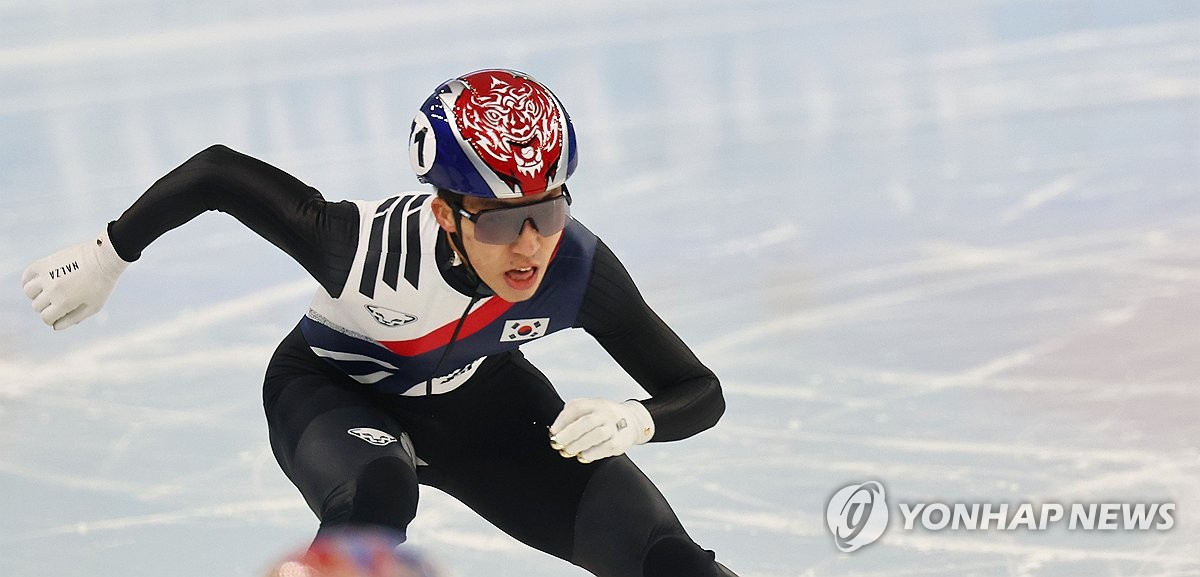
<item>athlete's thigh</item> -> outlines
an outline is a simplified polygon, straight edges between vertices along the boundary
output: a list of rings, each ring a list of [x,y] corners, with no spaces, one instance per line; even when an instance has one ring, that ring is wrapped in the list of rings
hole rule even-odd
[[[414,468],[411,448],[397,419],[369,396],[333,380],[329,375],[314,373],[270,376],[267,384],[274,392],[265,406],[272,449],[282,469],[302,493],[311,508],[322,520],[332,497],[355,481],[366,466],[382,459],[403,461],[408,469]],[[412,491],[415,495],[416,476],[411,474]]]
[[[543,375],[517,353],[489,359],[483,370],[461,389],[429,400],[432,414],[437,414],[437,422],[414,429],[413,438],[418,454],[430,465],[419,469],[422,482],[447,492],[505,531],[524,542],[561,558],[570,558],[575,507],[591,472],[565,460],[549,446],[548,428],[564,403]],[[439,434],[426,435],[436,428]]]
[[[600,460],[593,464],[595,468],[578,506],[575,525],[575,541],[572,561],[602,577],[642,577],[647,553],[656,542],[667,537],[678,537],[687,543],[691,542],[676,515],[663,495],[645,474],[625,455]]]
[[[476,475],[466,475],[453,479],[442,488],[498,527],[524,543],[583,567],[600,577],[641,577],[647,552],[656,540],[669,535],[687,536],[664,496],[627,456],[623,455],[588,464],[563,458],[551,449],[545,462],[538,464],[511,459],[481,463]]]
[[[542,374],[516,355],[512,362],[488,377],[496,381],[484,388],[504,397],[479,400],[504,410],[472,420],[472,435],[460,437],[457,449],[451,455],[439,455],[426,480],[463,502],[499,528],[527,544],[608,577],[639,575],[647,546],[655,536],[683,531],[663,496],[625,455],[587,464],[564,458],[550,446],[546,427],[562,408],[562,400]]]

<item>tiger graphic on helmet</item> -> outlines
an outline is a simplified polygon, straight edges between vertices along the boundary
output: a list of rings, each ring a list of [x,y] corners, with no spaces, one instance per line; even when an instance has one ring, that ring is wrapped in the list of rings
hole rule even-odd
[[[557,107],[547,93],[525,78],[488,72],[474,75],[467,80],[474,89],[461,93],[455,103],[455,116],[463,140],[471,145],[489,167],[501,177],[522,190],[545,189],[548,178],[547,173],[557,167],[557,161],[562,149],[562,136],[560,115]]]
[[[576,166],[575,134],[568,114],[554,95],[542,84],[521,72],[497,69],[477,71],[446,81],[425,101],[410,129],[410,160],[419,180],[465,195],[502,198],[537,194],[564,183]]]

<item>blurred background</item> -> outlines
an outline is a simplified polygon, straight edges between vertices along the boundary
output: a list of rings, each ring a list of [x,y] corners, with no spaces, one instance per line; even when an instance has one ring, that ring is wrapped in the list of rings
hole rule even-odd
[[[333,199],[382,197],[417,188],[404,146],[415,108],[440,81],[470,70],[495,66],[523,69],[553,88],[575,119],[581,149],[573,212],[621,255],[651,304],[723,379],[729,410],[719,426],[687,441],[638,447],[631,454],[667,495],[695,539],[743,577],[858,576],[1200,576],[1200,65],[1200,4],[1193,1],[976,0],[522,1],[345,1],[0,0],[0,319],[0,576],[252,576],[311,537],[317,522],[270,456],[260,401],[261,372],[277,342],[303,314],[316,285],[288,258],[223,214],[207,214],[161,238],[128,270],[103,312],[70,331],[55,334],[38,321],[18,287],[26,264],[99,231],[160,176],[209,144],[222,143],[281,167]],[[893,501],[967,503],[1177,503],[1175,527],[1168,531],[902,531],[898,514],[883,539],[850,555],[838,552],[825,525],[825,504],[838,488],[881,480]],[[439,492],[427,490],[410,540],[457,576],[567,577],[585,572],[518,544]],[[628,398],[642,393],[582,331],[571,331],[523,347],[565,395]]]

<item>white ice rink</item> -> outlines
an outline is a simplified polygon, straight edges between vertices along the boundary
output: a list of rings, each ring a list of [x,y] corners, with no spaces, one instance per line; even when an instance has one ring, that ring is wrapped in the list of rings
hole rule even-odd
[[[638,447],[631,453],[671,500],[692,535],[743,577],[859,576],[1200,577],[1200,2],[1181,1],[991,0],[532,1],[0,0],[0,497],[0,577],[257,577],[272,560],[309,540],[317,522],[269,454],[260,397],[261,372],[278,339],[300,318],[315,287],[298,265],[225,215],[207,214],[162,238],[130,267],[104,311],[73,330],[54,334],[31,313],[18,281],[25,264],[99,231],[159,176],[209,144],[221,142],[282,167],[332,198],[376,198],[415,188],[404,147],[414,109],[437,82],[485,66],[524,69],[553,88],[574,116],[582,148],[573,211],[621,255],[651,303],[724,381],[729,410],[717,427],[687,441]],[[838,488],[878,480],[896,503],[1175,503],[1174,527],[1168,530],[905,531],[899,514],[881,539],[853,553],[839,553],[825,524],[825,504]],[[425,490],[410,541],[447,565],[453,577],[569,577],[585,573],[511,540],[441,493]],[[584,332],[572,331],[524,347],[566,396],[635,397],[639,390]]]

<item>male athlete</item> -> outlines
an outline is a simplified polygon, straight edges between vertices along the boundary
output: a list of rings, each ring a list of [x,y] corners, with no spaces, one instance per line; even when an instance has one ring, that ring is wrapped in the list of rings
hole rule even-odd
[[[645,303],[624,267],[600,239],[568,215],[571,196],[565,184],[577,165],[577,145],[571,119],[556,96],[531,77],[512,70],[482,70],[446,81],[423,103],[410,128],[410,161],[420,180],[433,186],[435,193],[415,192],[381,200],[327,202],[320,193],[279,169],[220,145],[204,150],[153,184],[136,202],[94,239],[35,262],[23,274],[24,289],[43,321],[57,329],[68,328],[100,309],[128,264],[161,235],[208,210],[225,211],[299,262],[321,284],[309,310],[276,350],[265,372],[264,403],[274,455],[320,520],[319,536],[354,526],[391,529],[399,542],[416,511],[419,482],[445,491],[518,540],[605,577],[727,577],[735,575],[690,539],[661,493],[624,453],[636,444],[683,439],[712,426],[725,410],[718,380]],[[642,400],[577,399],[565,404],[551,384],[519,351],[520,344],[570,327],[582,327],[652,396]]]

